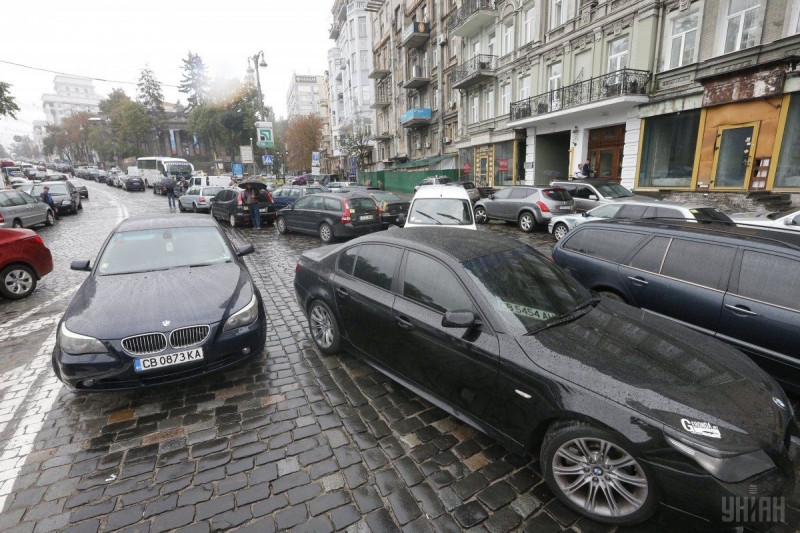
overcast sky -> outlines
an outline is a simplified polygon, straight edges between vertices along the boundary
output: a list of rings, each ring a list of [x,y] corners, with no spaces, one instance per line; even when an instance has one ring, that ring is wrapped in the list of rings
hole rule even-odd
[[[292,74],[324,74],[328,51],[335,43],[327,37],[333,0],[280,0],[200,2],[170,2],[162,0],[79,0],[70,2],[54,0],[4,0],[0,30],[0,60],[73,75],[125,82],[136,82],[143,67],[148,63],[163,86],[166,101],[186,103],[186,95],[167,85],[177,86],[180,81],[182,60],[190,50],[203,58],[211,77],[241,78],[246,75],[247,58],[263,50],[268,67],[260,70],[265,103],[273,107],[277,117],[286,116],[286,94]],[[17,120],[0,119],[0,143],[9,149],[14,135],[32,135],[32,120],[44,120],[41,95],[53,92],[54,73],[37,71],[0,62],[0,80],[12,84],[11,91],[21,109]],[[136,84],[95,81],[96,92],[103,97],[114,88],[123,88],[129,96],[136,97]]]

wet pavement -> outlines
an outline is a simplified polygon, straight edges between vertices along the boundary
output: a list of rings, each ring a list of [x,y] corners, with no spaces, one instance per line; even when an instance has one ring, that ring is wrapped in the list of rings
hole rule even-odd
[[[53,253],[55,268],[30,298],[17,302],[0,301],[0,533],[90,532],[239,531],[266,533],[281,530],[329,532],[454,531],[543,533],[560,531],[603,532],[614,528],[583,519],[556,501],[542,480],[536,457],[516,455],[347,354],[320,356],[306,335],[306,321],[294,299],[292,283],[296,261],[302,251],[319,246],[317,238],[278,234],[275,229],[225,229],[236,244],[252,242],[258,251],[246,259],[263,297],[270,322],[265,355],[227,371],[186,384],[124,393],[74,394],[63,389],[50,370],[49,355],[55,340],[55,325],[86,274],[68,270],[73,259],[94,259],[108,233],[124,216],[167,212],[166,199],[149,193],[129,193],[89,181],[90,196],[81,214],[62,218],[56,226],[38,230]],[[554,240],[542,229],[526,236],[513,226],[493,221],[479,230],[506,233],[527,242],[549,256]],[[646,524],[616,531],[705,531],[664,511]],[[785,522],[800,525],[800,512],[789,505]],[[787,524],[778,524],[774,531],[793,531]]]

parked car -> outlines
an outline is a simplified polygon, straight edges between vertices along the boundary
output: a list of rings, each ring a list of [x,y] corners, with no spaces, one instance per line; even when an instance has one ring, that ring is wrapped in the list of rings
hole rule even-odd
[[[560,180],[553,181],[550,185],[565,188],[575,201],[576,210],[580,212],[587,211],[604,204],[620,200],[645,201],[652,201],[652,198],[634,194],[626,188],[613,181],[593,178],[588,179]]]
[[[406,217],[399,215],[397,222],[407,228],[435,225],[440,226],[454,226],[465,229],[476,229],[476,221],[472,204],[469,199],[468,193],[463,188],[440,185],[424,187],[417,191],[412,200]]]
[[[473,204],[481,199],[480,193],[474,183],[470,181],[459,181],[455,182],[450,182],[445,185],[451,186],[455,186],[460,187],[466,190],[469,196],[470,200]]]
[[[333,191],[345,187],[350,187],[358,184],[357,182],[341,181],[336,181],[328,183],[327,187]]]
[[[187,192],[178,199],[178,205],[179,211],[183,212],[190,210],[195,213],[205,211],[210,211],[211,201],[224,188],[215,186],[204,187],[195,187],[188,188]]]
[[[210,213],[214,219],[221,220],[227,220],[231,227],[235,227],[245,225],[251,225],[252,221],[249,212],[250,207],[244,204],[243,193],[243,189],[232,187],[220,190],[212,200],[210,209]],[[275,222],[276,216],[276,207],[272,197],[266,190],[259,196],[260,221],[271,226]]]
[[[23,177],[14,175],[11,175],[8,180],[10,186],[14,189],[21,189],[26,190],[33,186],[35,182]]]
[[[711,206],[649,200],[651,201],[619,201],[603,205],[586,212],[568,215],[553,216],[548,225],[548,232],[553,234],[557,241],[564,237],[574,227],[587,221],[611,218],[635,220],[644,219],[685,220],[703,222],[717,222],[733,224],[732,219],[716,208]]]
[[[180,382],[219,370],[262,353],[266,338],[266,317],[262,299],[241,256],[254,252],[252,244],[235,248],[213,220],[197,215],[182,217],[150,215],[126,219],[116,227],[102,248],[93,268],[88,260],[73,261],[71,269],[91,272],[78,289],[60,322],[52,360],[56,376],[70,389],[86,391],[117,390]],[[182,302],[176,306],[165,306],[164,302]]]
[[[72,179],[67,180],[77,189],[81,197],[81,198],[89,199],[88,190],[86,186],[82,180]]]
[[[677,322],[724,341],[745,352],[787,388],[800,392],[800,355],[796,349],[800,344],[800,235],[790,232],[722,225],[703,225],[688,223],[613,220],[582,224],[556,244],[552,259],[586,287]]]
[[[432,177],[423,179],[418,185],[413,188],[415,193],[422,187],[434,185],[445,185],[450,182],[450,178],[443,176],[438,177]]]
[[[731,218],[737,225],[754,226],[758,226],[768,228],[776,228],[800,231],[800,208],[794,208],[786,211],[766,213],[760,212],[756,213],[752,212],[731,214]]]
[[[295,269],[294,288],[299,305],[308,318],[310,337],[322,353],[335,354],[344,348],[435,406],[483,431],[517,454],[539,450],[539,466],[549,489],[565,508],[599,522],[622,525],[643,522],[662,506],[678,509],[721,525],[720,501],[745,494],[755,486],[759,497],[781,497],[793,491],[795,459],[787,443],[800,442],[788,398],[778,384],[739,351],[664,318],[643,316],[640,311],[591,293],[533,248],[492,232],[462,232],[449,228],[417,228],[363,237],[337,247],[320,248],[303,253]]]
[[[312,194],[327,192],[331,191],[325,187],[317,185],[318,186],[284,186],[275,190],[272,194],[276,209],[281,209],[294,202],[299,198]]]
[[[70,179],[69,178],[66,174],[62,173],[53,173],[46,175],[46,181],[52,182],[57,181],[67,181]]]
[[[277,230],[283,234],[293,231],[320,236],[321,241],[327,244],[338,238],[359,236],[382,230],[381,212],[373,199],[366,194],[355,192],[349,193],[322,193],[305,196],[278,212],[276,222]]]
[[[72,184],[68,182],[44,182],[37,184],[30,189],[31,196],[39,199],[43,191],[44,187],[49,187],[49,192],[54,202],[56,215],[61,215],[67,213],[71,213],[75,214],[82,209],[81,197],[79,192]]]
[[[517,223],[520,229],[526,232],[531,232],[537,226],[547,225],[554,214],[563,213],[573,213],[575,209],[575,203],[566,190],[560,187],[542,186],[512,186],[498,191],[487,198],[479,200],[475,205],[475,213],[479,222],[485,223],[492,219],[498,219]]]
[[[144,181],[142,178],[135,176],[129,176],[123,182],[123,190],[130,192],[131,191],[145,191],[146,189]]]
[[[41,237],[31,230],[27,229],[0,229],[0,296],[8,299],[17,300],[29,296],[35,289],[39,280],[53,270],[53,263],[50,251],[45,245]]]
[[[5,228],[16,228],[31,227],[40,224],[45,224],[51,227],[55,222],[55,216],[53,210],[46,204],[33,197],[27,193],[16,190],[0,190],[0,227]]]
[[[381,210],[381,217],[384,229],[392,225],[400,225],[399,220],[407,216],[410,203],[402,198],[393,193],[377,190],[366,190],[365,193],[372,197]]]

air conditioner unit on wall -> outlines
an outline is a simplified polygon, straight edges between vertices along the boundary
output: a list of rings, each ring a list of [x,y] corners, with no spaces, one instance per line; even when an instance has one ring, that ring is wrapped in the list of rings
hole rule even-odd
[[[455,101],[450,101],[448,104],[449,109],[455,109],[457,104],[457,102]]]
[[[445,144],[449,144],[450,142],[450,138],[445,136],[445,137],[442,138],[442,142]]]
[[[437,37],[437,41],[436,41],[438,45],[444,45],[447,43],[447,39],[446,35],[440,35]]]
[[[420,142],[418,142],[415,144],[415,148],[419,150],[420,148],[421,150],[422,146]]]
[[[427,149],[431,148],[431,143],[425,143],[425,148]]]

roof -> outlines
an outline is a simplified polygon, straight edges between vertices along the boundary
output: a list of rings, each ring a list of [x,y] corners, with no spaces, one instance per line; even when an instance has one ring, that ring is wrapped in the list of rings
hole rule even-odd
[[[463,199],[470,200],[467,191],[460,187],[451,187],[444,185],[430,185],[428,186],[420,187],[415,194],[414,199],[427,198],[446,198]]]
[[[116,231],[136,231],[152,229],[182,228],[185,227],[216,227],[216,223],[212,218],[205,215],[201,215],[190,214],[178,217],[165,215],[155,217],[151,215],[131,217],[120,223]]]
[[[414,227],[384,231],[361,238],[361,242],[395,243],[405,246],[421,246],[437,250],[460,262],[519,247],[524,246],[520,241],[491,232],[477,231],[465,231],[459,228],[433,227]]]

